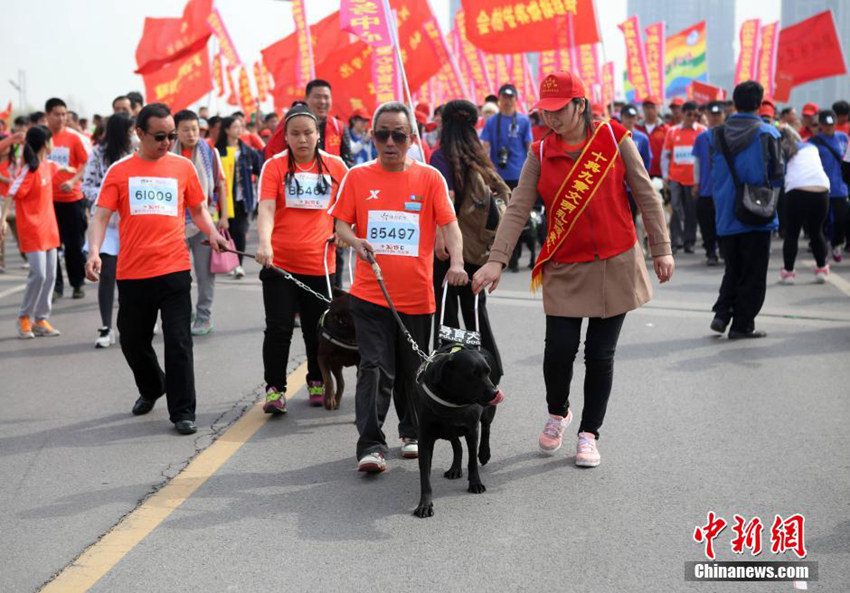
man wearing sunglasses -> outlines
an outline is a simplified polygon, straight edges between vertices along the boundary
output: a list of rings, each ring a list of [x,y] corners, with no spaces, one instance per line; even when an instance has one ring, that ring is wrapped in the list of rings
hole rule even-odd
[[[419,360],[397,325],[367,259],[373,256],[381,267],[386,288],[405,325],[420,348],[426,352],[430,339],[431,317],[435,310],[433,283],[434,244],[438,228],[444,235],[451,262],[446,278],[450,285],[461,286],[468,282],[462,255],[462,237],[444,179],[437,169],[407,157],[416,120],[403,103],[389,102],[378,107],[373,118],[373,136],[378,159],[351,168],[340,186],[337,202],[329,211],[337,221],[336,230],[341,239],[355,248],[359,256],[354,283],[351,289],[351,307],[361,359],[359,367],[355,401],[356,424],[360,435],[356,451],[359,471],[377,473],[385,471],[388,448],[382,426],[391,401],[395,403],[404,458],[415,458],[418,454],[417,431],[412,403]]]
[[[218,232],[206,208],[206,197],[192,161],[169,152],[172,144],[177,137],[174,120],[166,104],[154,103],[144,107],[136,118],[139,151],[114,163],[104,178],[89,236],[90,253],[86,266],[86,276],[93,281],[98,281],[101,268],[99,253],[109,218],[116,211],[120,214],[119,233],[121,249],[116,276],[119,294],[119,309],[117,323],[122,351],[133,373],[140,395],[132,410],[134,416],[149,413],[160,396],[166,394],[170,419],[180,434],[195,434],[195,398],[192,337],[190,326],[192,309],[190,259],[184,236],[185,226],[184,212],[187,208],[194,223],[207,236],[216,252],[228,244]],[[159,314],[162,318],[162,327],[165,344],[165,372],[161,369],[152,345],[153,329]]]

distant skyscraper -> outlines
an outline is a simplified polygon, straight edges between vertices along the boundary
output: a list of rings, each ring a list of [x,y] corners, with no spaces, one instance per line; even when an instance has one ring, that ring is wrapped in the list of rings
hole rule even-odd
[[[666,22],[668,36],[687,28],[703,20],[707,21],[706,30],[708,70],[708,83],[731,90],[734,78],[735,60],[733,45],[737,35],[735,28],[735,0],[627,0],[627,16],[638,15],[642,27],[662,20]]]
[[[839,40],[846,44],[850,33],[850,3],[840,0],[782,0],[782,26],[786,27],[797,23],[825,10],[832,9],[837,29]],[[843,75],[814,81],[795,88],[792,92],[790,98],[790,103],[796,107],[798,112],[803,104],[810,102],[814,102],[822,108],[831,107],[832,103],[839,99],[850,100],[850,77]],[[846,62],[848,57],[845,44],[844,56]]]

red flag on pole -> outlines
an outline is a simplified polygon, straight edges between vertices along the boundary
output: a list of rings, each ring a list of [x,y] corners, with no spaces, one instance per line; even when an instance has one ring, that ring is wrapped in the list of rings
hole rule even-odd
[[[847,68],[831,10],[827,10],[792,26],[784,28],[780,31],[776,73],[781,72],[793,78],[793,86],[798,86],[810,81],[832,76],[847,74]]]
[[[266,101],[267,97],[267,90],[265,78],[262,69],[260,61],[254,61],[253,72],[258,94],[258,99],[261,103]]]
[[[610,107],[614,101],[615,97],[614,74],[614,62],[607,62],[603,65],[602,72],[602,102],[606,109]]]
[[[228,60],[228,69],[232,68],[241,64],[240,59],[227,29],[224,24],[220,14],[216,8],[209,15],[206,20],[207,27],[211,32],[215,34],[219,43],[219,51]]]
[[[476,87],[476,98],[478,102],[483,102],[484,97],[494,91],[492,83],[489,78],[486,63],[481,52],[466,38],[465,12],[459,10],[455,16],[455,22],[454,33],[457,38],[463,60],[470,72],[470,76]]]
[[[13,107],[11,99],[8,104],[6,109],[2,112],[0,112],[0,119],[1,119],[8,122],[8,121],[11,116],[12,111]]]
[[[137,74],[149,74],[163,67],[169,63],[186,57],[197,52],[206,45],[210,33],[206,26],[206,19],[212,8],[212,0],[188,0],[181,18],[146,18],[142,37],[136,49]]]
[[[220,97],[224,95],[226,91],[223,75],[222,57],[220,53],[214,57],[213,64],[213,77],[215,85],[218,89],[218,96]]]
[[[740,51],[737,62],[734,79],[734,85],[736,86],[742,82],[755,79],[756,75],[756,68],[758,61],[758,50],[761,19],[750,19],[742,23],[739,35],[740,43]]]
[[[315,78],[315,68],[309,24],[307,22],[304,0],[292,0],[292,12],[296,30],[296,36],[298,48],[298,59],[296,71],[296,85],[300,87],[305,87],[309,82]]]
[[[462,0],[463,9],[466,14],[466,35],[475,46],[492,53],[516,53],[557,49],[556,30],[558,19],[571,17],[574,25],[575,37],[572,41],[573,45],[591,44],[601,41],[597,27],[593,0]]]
[[[648,77],[645,53],[638,16],[634,16],[618,26],[624,34],[627,54],[627,68],[628,78],[635,90],[635,100],[639,101],[651,95]]]
[[[204,46],[200,51],[173,62],[164,67],[149,74],[143,76],[146,93],[146,103],[159,102],[167,104],[175,112],[186,108],[212,90],[208,50]]]
[[[246,118],[250,119],[254,112],[257,111],[257,105],[251,90],[250,83],[246,68],[243,64],[239,69],[239,100]]]
[[[665,87],[666,51],[666,23],[661,21],[650,25],[645,30],[646,37],[645,42],[645,48],[650,91],[664,103]]]
[[[757,79],[764,88],[766,95],[771,96],[773,92],[774,84],[774,75],[779,37],[779,23],[775,22],[761,27],[759,56],[757,67]]]

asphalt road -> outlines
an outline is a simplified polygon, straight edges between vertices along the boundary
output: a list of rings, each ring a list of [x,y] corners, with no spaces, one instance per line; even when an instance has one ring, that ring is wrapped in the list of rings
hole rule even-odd
[[[627,316],[617,355],[614,388],[600,442],[602,466],[588,470],[574,467],[576,421],[569,429],[564,448],[551,458],[538,455],[536,439],[546,417],[541,369],[545,320],[539,300],[528,291],[529,273],[507,274],[489,306],[507,370],[502,386],[508,398],[499,407],[493,429],[493,459],[481,472],[487,493],[467,494],[466,479],[452,482],[440,477],[450,460],[449,443],[439,442],[434,465],[435,517],[424,521],[410,515],[418,499],[418,466],[393,451],[386,474],[368,478],[355,471],[354,372],[347,372],[348,390],[337,413],[308,407],[303,389],[295,395],[286,416],[265,422],[243,445],[229,430],[261,394],[263,313],[256,263],[244,280],[219,279],[214,310],[215,332],[195,342],[199,434],[182,438],[172,431],[163,402],[147,417],[130,416],[136,390],[119,348],[93,349],[99,319],[93,285],[84,300],[57,301],[52,320],[63,336],[26,341],[15,339],[14,321],[26,272],[14,263],[0,279],[0,562],[0,592],[36,591],[177,474],[220,435],[236,452],[106,573],[92,591],[562,591],[792,591],[791,583],[693,583],[684,581],[684,563],[705,558],[691,534],[712,510],[731,524],[715,541],[719,560],[754,560],[730,552],[732,516],[759,517],[766,526],[761,560],[797,559],[770,554],[770,526],[775,515],[804,514],[807,560],[818,562],[819,581],[808,584],[815,591],[850,591],[850,413],[848,353],[850,346],[850,263],[834,266],[834,282],[823,286],[809,284],[809,269],[798,268],[799,286],[777,286],[780,244],[774,243],[767,300],[757,325],[770,334],[765,340],[733,342],[710,333],[708,326],[722,268],[706,268],[697,255],[681,256],[673,283],[658,288],[651,304]],[[571,400],[577,413],[582,406],[583,367],[577,363]],[[296,333],[289,370],[303,362],[303,343]],[[396,437],[393,413],[386,423],[388,436]]]

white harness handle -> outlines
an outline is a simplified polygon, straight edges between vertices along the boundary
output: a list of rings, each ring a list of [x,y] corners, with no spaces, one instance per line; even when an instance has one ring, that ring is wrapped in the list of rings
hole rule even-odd
[[[443,286],[443,294],[440,315],[440,326],[444,326],[444,317],[447,297],[448,283],[444,281]],[[475,322],[475,330],[480,336],[479,324],[478,305],[479,307],[480,293],[475,296],[474,308]]]
[[[328,293],[328,298],[332,300],[333,299],[332,286],[329,274],[329,269],[327,261],[328,248],[332,241],[330,238],[325,242],[323,260],[326,282]],[[353,284],[354,279],[353,274],[353,266],[352,261],[354,252],[353,247],[349,247],[348,258],[349,287]]]

